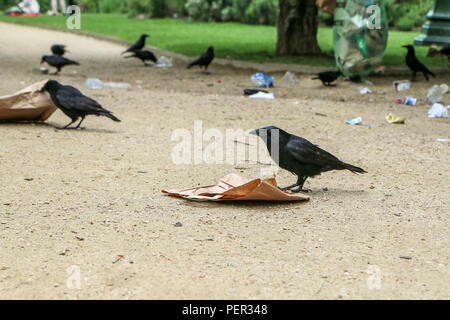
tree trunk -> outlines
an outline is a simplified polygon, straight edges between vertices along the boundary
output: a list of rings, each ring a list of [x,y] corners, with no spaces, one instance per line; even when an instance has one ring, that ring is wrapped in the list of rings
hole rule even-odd
[[[315,55],[322,53],[317,41],[318,21],[318,10],[315,4],[315,0],[279,0],[279,12],[277,24],[277,40],[276,55],[281,56]]]

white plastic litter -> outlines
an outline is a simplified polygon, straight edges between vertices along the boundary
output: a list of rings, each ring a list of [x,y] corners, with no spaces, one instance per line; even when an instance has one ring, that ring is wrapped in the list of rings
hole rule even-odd
[[[257,93],[249,96],[249,98],[264,99],[274,99],[274,97],[273,93],[265,93],[260,91],[260,92]]]
[[[348,124],[355,125],[361,124],[363,121],[364,120],[360,117],[356,118],[350,120],[346,120],[347,125]]]
[[[428,113],[428,117],[431,118],[448,118],[448,114],[447,109],[450,108],[450,106],[444,107],[442,104],[436,103],[429,109]]]
[[[394,90],[397,92],[401,91],[405,91],[410,90],[411,86],[411,82],[408,80],[396,80],[398,81],[394,81],[393,84]]]
[[[282,83],[286,85],[294,85],[298,83],[299,81],[295,74],[290,72],[286,72],[282,79],[281,80]]]
[[[173,64],[169,59],[164,56],[162,56],[157,60],[157,64],[156,62],[155,66],[161,68],[169,68],[173,66]]]
[[[99,90],[103,88],[103,83],[100,79],[92,78],[88,78],[85,83],[86,88],[90,89]]]
[[[354,90],[361,92],[359,93],[362,94],[367,94],[372,92],[370,88],[366,87],[356,86],[351,85],[350,87]]]
[[[429,89],[427,95],[426,100],[428,104],[432,105],[436,103],[441,102],[443,98],[443,96],[448,88],[449,87],[446,88],[445,86],[441,88],[441,86],[437,85],[435,85]]]
[[[444,96],[449,90],[449,88],[447,84],[441,84],[440,86],[441,92]]]
[[[131,84],[127,83],[103,82],[99,79],[94,78],[90,78],[86,80],[85,84],[86,88],[90,89],[99,90],[103,89],[104,87],[117,88],[129,88]]]
[[[450,142],[450,139],[437,138],[437,142],[448,143]]]
[[[130,84],[128,83],[124,83],[118,82],[120,83],[110,82],[106,82],[102,84],[104,87],[117,88],[129,88],[130,86]]]

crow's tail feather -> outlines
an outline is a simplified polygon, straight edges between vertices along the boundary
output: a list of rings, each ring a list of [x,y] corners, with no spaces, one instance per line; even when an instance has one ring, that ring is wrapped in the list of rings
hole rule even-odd
[[[349,170],[354,173],[366,173],[368,172],[363,169],[359,167],[354,166],[346,163],[343,163],[345,169]]]
[[[116,117],[112,114],[108,112],[101,112],[103,113],[99,113],[99,115],[102,115],[107,117],[113,120],[113,121],[120,122],[121,120]]]

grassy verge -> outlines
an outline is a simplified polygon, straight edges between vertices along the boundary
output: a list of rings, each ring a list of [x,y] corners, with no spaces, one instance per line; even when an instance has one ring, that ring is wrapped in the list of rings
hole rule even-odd
[[[143,33],[150,34],[149,44],[167,50],[190,56],[195,56],[205,51],[209,45],[214,45],[217,57],[228,57],[232,59],[258,62],[291,63],[319,66],[334,66],[332,28],[320,28],[318,35],[319,44],[323,52],[331,57],[301,57],[283,58],[275,57],[276,37],[276,28],[272,26],[259,26],[234,23],[213,23],[193,22],[169,19],[139,20],[129,19],[125,15],[115,14],[83,14],[81,21],[81,30],[87,32],[106,35],[133,42]],[[404,65],[404,58],[406,51],[401,45],[412,43],[419,32],[407,32],[391,31],[389,35],[389,40],[383,64],[388,65]],[[66,18],[62,16],[55,17],[44,15],[34,18],[0,16],[0,21],[10,21],[30,25],[49,26],[62,29],[66,27]],[[439,59],[425,58],[427,47],[417,47],[417,56],[426,64],[430,66],[447,66],[446,61]]]

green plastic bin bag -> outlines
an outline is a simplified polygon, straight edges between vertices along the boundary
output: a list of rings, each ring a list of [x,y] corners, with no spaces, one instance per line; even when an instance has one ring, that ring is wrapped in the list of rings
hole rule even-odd
[[[365,76],[381,65],[383,56],[387,45],[388,33],[388,24],[383,0],[337,0],[334,19],[335,23],[333,30],[334,32],[334,49],[337,68],[347,77],[356,76]]]

